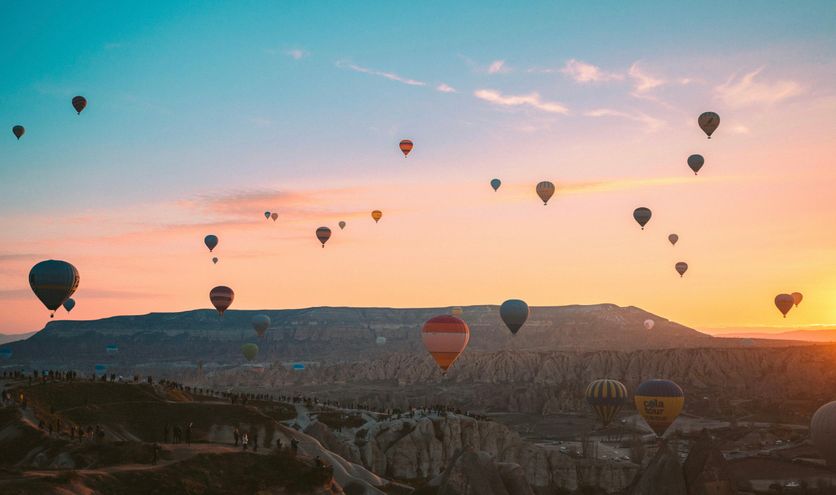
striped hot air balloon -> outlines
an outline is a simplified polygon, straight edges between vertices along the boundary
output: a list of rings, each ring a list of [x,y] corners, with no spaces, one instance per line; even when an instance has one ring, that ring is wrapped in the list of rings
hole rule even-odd
[[[467,324],[459,318],[449,315],[441,315],[432,318],[425,323],[422,329],[422,339],[425,346],[441,369],[445,373],[468,345],[470,333]]]
[[[330,228],[326,227],[319,227],[316,231],[316,235],[317,239],[321,242],[323,248],[325,247],[325,243],[330,239],[331,233]]]
[[[684,394],[681,388],[673,381],[661,379],[652,379],[644,382],[636,389],[634,399],[635,405],[640,414],[660,439],[669,427],[678,417],[684,406]]]
[[[234,299],[234,292],[231,288],[224,286],[217,286],[212,289],[209,294],[210,300],[213,305],[217,310],[221,317],[225,311],[232,303]]]
[[[410,153],[414,146],[412,141],[408,139],[405,139],[401,141],[400,140],[399,147],[405,158],[406,158],[409,153]]]
[[[252,318],[252,325],[254,329],[259,337],[263,337],[263,336],[271,324],[271,320],[269,316],[263,314],[259,314]]]
[[[536,192],[546,206],[548,201],[554,194],[556,189],[553,183],[548,181],[541,181],[536,186]]]
[[[58,260],[47,260],[38,263],[30,270],[29,277],[30,287],[41,302],[52,312],[50,317],[54,316],[54,312],[75,292],[78,287],[80,279],[78,271],[72,264]]]
[[[620,381],[609,379],[600,379],[592,382],[588,385],[585,395],[587,403],[595,410],[604,427],[608,426],[613,419],[621,409],[628,399],[628,395],[627,388]]]

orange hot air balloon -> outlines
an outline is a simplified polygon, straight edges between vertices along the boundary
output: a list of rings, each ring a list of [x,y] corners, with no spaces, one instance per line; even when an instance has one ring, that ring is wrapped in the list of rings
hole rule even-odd
[[[327,227],[319,227],[316,231],[316,236],[321,243],[323,248],[325,247],[325,244],[329,239],[331,235],[331,230]]]
[[[422,339],[425,346],[444,374],[465,349],[469,341],[470,334],[468,326],[463,320],[451,315],[441,315],[432,318],[425,323],[422,329]]]
[[[274,222],[277,220],[278,214],[274,212],[269,215]]]
[[[85,97],[81,96],[76,96],[72,98],[72,105],[79,115],[84,110],[87,105],[87,101]]]
[[[799,292],[794,292],[790,295],[793,297],[794,303],[796,307],[802,302],[803,298],[803,294]]]
[[[213,305],[217,310],[220,316],[223,316],[225,311],[232,303],[234,299],[234,293],[231,288],[224,286],[217,286],[212,289],[209,294],[210,300]]]
[[[400,141],[399,146],[400,149],[404,155],[405,159],[409,153],[410,153],[414,146],[412,141],[408,139],[403,139],[405,140]]]
[[[775,305],[783,315],[785,319],[787,314],[790,311],[795,303],[793,296],[788,294],[780,294],[776,296],[774,301]]]
[[[548,181],[542,181],[536,185],[536,192],[545,205],[547,205],[548,200],[552,197],[555,192],[555,187],[553,183]]]
[[[379,210],[375,210],[371,212],[371,216],[377,224],[382,217],[382,212]]]

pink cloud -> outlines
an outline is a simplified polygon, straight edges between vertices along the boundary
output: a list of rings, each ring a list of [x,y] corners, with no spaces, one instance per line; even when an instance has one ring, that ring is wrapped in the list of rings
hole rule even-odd
[[[560,71],[571,78],[576,82],[580,83],[597,82],[603,82],[613,80],[621,80],[625,77],[621,74],[607,72],[596,66],[585,62],[574,59],[569,59]]]
[[[509,107],[524,106],[551,113],[568,114],[569,109],[559,102],[551,102],[542,100],[538,92],[534,92],[523,95],[504,95],[498,91],[490,89],[481,89],[474,92],[474,96],[478,98],[496,105]]]
[[[786,80],[771,82],[756,81],[756,77],[762,72],[763,66],[738,78],[731,76],[725,83],[714,88],[715,96],[731,107],[741,107],[755,105],[771,105],[801,94],[802,86],[797,82],[790,80]]]

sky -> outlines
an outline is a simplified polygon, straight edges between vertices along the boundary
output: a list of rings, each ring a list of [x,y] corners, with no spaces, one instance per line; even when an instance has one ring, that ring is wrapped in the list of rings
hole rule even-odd
[[[81,278],[72,319],[209,308],[208,292],[214,285],[229,285],[237,293],[231,309],[272,309],[317,306],[465,306],[522,298],[532,306],[609,303],[637,306],[689,326],[711,331],[733,328],[814,328],[836,324],[836,169],[836,6],[831,2],[653,2],[480,2],[86,2],[82,8],[62,1],[8,4],[0,23],[0,120],[7,129],[0,143],[0,333],[40,330],[50,316],[28,287],[28,270],[41,259],[64,259],[77,267]],[[806,299],[784,319],[772,303],[776,293],[803,292]],[[722,123],[709,141],[696,123],[702,111],[718,112]],[[541,179],[555,182],[557,194],[544,207],[533,189]],[[643,232],[631,217],[635,207],[651,207],[654,216]],[[707,162],[697,177],[685,165],[689,154],[701,153]],[[323,250],[313,232],[328,225],[334,234]],[[76,116],[69,100],[84,94],[89,107]],[[416,144],[406,159],[397,148],[404,137]],[[213,254],[202,243],[207,233],[220,237]],[[691,267],[682,279],[673,268],[679,260]],[[19,142],[10,131],[17,123],[27,128]],[[504,183],[496,193],[488,185],[494,176]],[[382,209],[383,219],[375,225],[369,212]],[[278,212],[277,222],[264,220],[264,210]],[[675,247],[666,241],[669,233],[680,235]]]

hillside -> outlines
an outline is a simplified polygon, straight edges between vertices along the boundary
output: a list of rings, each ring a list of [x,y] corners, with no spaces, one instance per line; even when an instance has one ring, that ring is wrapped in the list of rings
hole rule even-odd
[[[756,329],[742,329],[738,331],[724,332],[716,337],[729,338],[763,339],[773,340],[796,341],[827,343],[836,342],[836,328],[824,328],[813,330],[793,330],[777,332],[773,332]]]
[[[240,343],[257,342],[261,348],[257,361],[356,361],[403,352],[411,353],[424,352],[419,330],[425,321],[435,315],[449,312],[449,308],[403,309],[379,308],[340,308],[322,307],[296,310],[227,311],[222,320],[214,311],[200,310],[177,313],[155,313],[139,316],[121,316],[92,321],[54,321],[27,341],[8,344],[14,355],[13,361],[43,366],[55,366],[59,363],[82,365],[104,362],[125,366],[139,364],[172,362],[241,363]],[[534,307],[526,326],[514,337],[500,320],[497,306],[473,306],[464,308],[463,317],[472,329],[468,352],[510,350],[537,350],[546,351],[569,350],[627,350],[684,347],[730,346],[737,344],[727,339],[716,339],[637,308],[603,304],[588,306]],[[261,313],[269,315],[273,323],[264,338],[257,338],[251,326],[251,317]],[[116,343],[120,351],[114,355],[105,354],[105,346]],[[651,318],[657,323],[652,331],[645,330],[642,323]]]

